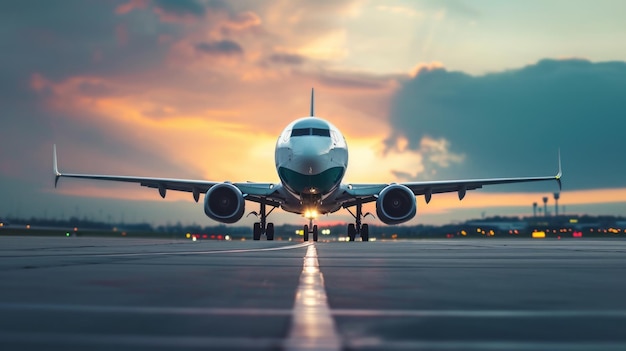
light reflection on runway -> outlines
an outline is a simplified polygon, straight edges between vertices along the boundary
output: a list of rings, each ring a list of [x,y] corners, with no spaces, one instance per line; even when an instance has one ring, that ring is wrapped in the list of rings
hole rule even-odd
[[[302,271],[294,305],[294,312],[291,329],[285,347],[287,351],[304,350],[320,350],[333,351],[341,349],[341,342],[336,330],[334,322],[328,304],[322,275],[319,268],[316,248],[313,243],[307,250]]]

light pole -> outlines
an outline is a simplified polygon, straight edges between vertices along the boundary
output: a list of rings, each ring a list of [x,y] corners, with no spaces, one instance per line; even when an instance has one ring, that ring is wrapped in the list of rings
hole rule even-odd
[[[555,194],[554,192],[555,208],[555,216],[559,217],[558,216],[558,201],[560,197],[560,193],[556,192]]]
[[[548,197],[543,197],[544,207],[544,217],[547,217],[548,215],[547,207]]]

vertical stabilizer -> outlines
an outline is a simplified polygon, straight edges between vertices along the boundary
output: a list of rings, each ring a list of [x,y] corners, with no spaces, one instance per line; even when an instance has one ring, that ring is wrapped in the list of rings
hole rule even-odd
[[[310,112],[310,116],[312,117],[316,116],[314,114],[314,88],[312,88],[311,93],[311,97]]]

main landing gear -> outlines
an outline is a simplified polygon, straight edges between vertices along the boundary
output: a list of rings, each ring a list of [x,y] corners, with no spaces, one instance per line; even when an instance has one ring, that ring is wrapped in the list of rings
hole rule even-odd
[[[357,235],[360,235],[362,241],[369,241],[369,228],[368,224],[362,224],[361,221],[363,217],[367,217],[368,215],[373,217],[373,215],[369,212],[364,215],[362,213],[362,204],[358,203],[360,204],[355,205],[356,209],[356,214],[350,211],[349,207],[345,209],[355,218],[355,224],[349,224],[347,230],[349,241],[355,241]]]
[[[268,212],[266,212],[266,204],[262,202],[260,204],[260,213],[252,212],[248,214],[248,216],[252,214],[260,218],[260,222],[254,223],[253,228],[253,240],[260,240],[261,236],[265,234],[267,240],[274,240],[274,223],[266,223],[266,219],[276,207],[272,207],[272,209]]]

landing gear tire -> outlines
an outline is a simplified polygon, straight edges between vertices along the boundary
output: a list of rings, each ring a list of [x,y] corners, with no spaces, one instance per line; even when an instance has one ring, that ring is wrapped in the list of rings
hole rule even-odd
[[[368,224],[363,224],[361,228],[361,234],[362,241],[369,241],[369,229]]]
[[[266,237],[268,241],[270,241],[274,240],[274,225],[273,223],[269,223],[267,224],[266,233]]]
[[[318,241],[318,227],[319,226],[315,225],[313,227],[313,241],[316,242]]]
[[[347,233],[348,231],[348,237],[349,241],[355,241],[356,233],[356,228],[354,224],[350,224],[349,223]]]
[[[308,225],[304,225],[304,240],[305,242],[309,241],[309,227]]]
[[[254,223],[253,230],[253,240],[260,240],[261,235],[262,233],[261,224],[257,222],[258,223]]]

